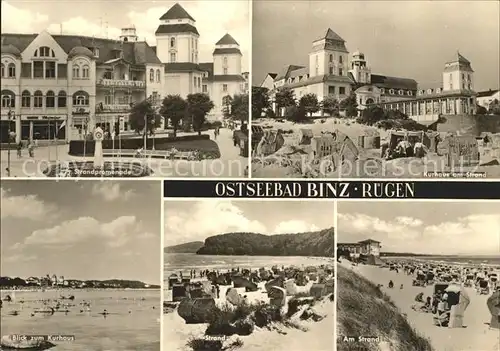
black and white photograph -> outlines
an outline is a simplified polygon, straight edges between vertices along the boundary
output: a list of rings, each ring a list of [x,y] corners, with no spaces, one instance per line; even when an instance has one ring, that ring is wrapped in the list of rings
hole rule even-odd
[[[500,201],[450,202],[422,201],[408,202],[355,202],[338,202],[337,224],[338,228],[337,259],[337,351],[360,349],[366,350],[431,351],[497,350],[500,344],[500,284],[498,280],[500,271]]]
[[[301,350],[324,351],[334,349],[334,201],[236,201],[213,199],[195,201],[167,199],[164,204],[164,285],[162,351],[183,350]]]
[[[1,303],[0,350],[51,350],[58,351],[91,350],[159,351],[161,334],[161,200],[159,196],[161,186],[158,182],[138,181],[39,181],[23,180],[1,180],[1,242],[0,285]]]
[[[252,178],[434,178],[439,177],[500,178],[500,23],[499,19],[500,5],[498,1],[253,1],[252,52]]]
[[[248,122],[249,100],[248,96],[251,32],[249,0],[223,1],[112,1],[96,0],[91,2],[59,0],[44,2],[36,0],[6,0],[1,3],[1,175],[5,177],[104,177],[125,178],[148,177],[245,177],[248,172]]]

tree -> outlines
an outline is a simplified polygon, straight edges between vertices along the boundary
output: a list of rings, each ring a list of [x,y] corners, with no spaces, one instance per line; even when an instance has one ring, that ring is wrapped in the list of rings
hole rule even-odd
[[[488,111],[485,107],[478,105],[477,107],[476,114],[481,115],[485,115],[489,112]]]
[[[166,124],[169,119],[173,127],[173,133],[175,138],[179,125],[180,121],[186,116],[187,110],[187,102],[179,95],[167,95],[163,100],[162,105],[160,111],[160,113],[164,118]]]
[[[231,107],[233,98],[229,95],[227,95],[223,97],[222,102],[222,110],[224,118],[230,118],[231,116]]]
[[[342,108],[344,111],[345,109],[346,117],[353,117],[357,116],[358,112],[357,108],[358,106],[355,93],[353,91],[349,96],[341,101],[339,106],[341,110]]]
[[[288,88],[283,88],[281,89],[280,89],[276,92],[275,101],[277,107],[279,111],[284,107],[295,106],[296,106],[296,103],[294,94],[292,90]]]
[[[261,117],[263,111],[271,107],[269,96],[269,92],[267,88],[263,87],[252,87],[252,119],[256,119]]]
[[[385,119],[396,120],[406,120],[410,118],[405,114],[402,112],[398,110],[387,110],[389,111],[385,111]]]
[[[338,116],[339,112],[339,103],[337,99],[333,96],[329,95],[327,96],[326,96],[322,102],[322,110],[327,113],[331,116]]]
[[[131,111],[129,115],[129,122],[132,129],[138,133],[143,131],[152,133],[157,128],[161,125],[161,117],[156,111],[149,100],[145,100],[141,102],[133,105]]]
[[[206,120],[206,116],[214,107],[213,103],[208,95],[203,93],[195,93],[187,95],[187,109],[188,113],[191,117],[192,122],[194,130],[198,132],[198,135],[201,135],[201,131],[202,127]]]
[[[500,115],[500,104],[498,99],[495,99],[489,106],[489,113],[497,115]]]
[[[300,98],[299,105],[303,108],[305,112],[310,114],[312,118],[312,114],[318,111],[319,111],[319,105],[318,100],[316,95],[312,93],[310,93],[305,95]]]
[[[231,103],[231,118],[239,120],[244,123],[248,122],[249,114],[248,115],[249,105],[249,98],[248,94],[238,94],[233,97]]]
[[[361,122],[370,125],[372,125],[377,122],[381,120],[384,120],[386,116],[383,109],[378,106],[370,106],[363,110],[362,115],[360,119]]]

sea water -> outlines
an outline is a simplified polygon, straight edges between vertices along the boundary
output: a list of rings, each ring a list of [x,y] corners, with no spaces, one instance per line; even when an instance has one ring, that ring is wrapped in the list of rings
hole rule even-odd
[[[134,350],[160,351],[160,338],[161,298],[160,290],[107,290],[82,290],[60,291],[51,290],[43,291],[1,291],[2,300],[9,293],[15,300],[11,302],[3,301],[0,327],[1,335],[13,334],[34,335],[74,335],[75,341],[57,342],[55,347],[50,350],[59,351],[90,350],[94,351],[117,350],[130,351]],[[36,314],[32,316],[32,311],[44,306],[39,300],[56,299],[61,295],[74,295],[76,300],[58,300],[62,303],[76,305],[69,308],[69,313],[57,312],[52,315]],[[79,304],[84,300],[91,303],[91,312],[80,312],[84,307]],[[105,317],[99,314],[105,309],[110,313]],[[19,311],[17,316],[9,315],[13,311]]]

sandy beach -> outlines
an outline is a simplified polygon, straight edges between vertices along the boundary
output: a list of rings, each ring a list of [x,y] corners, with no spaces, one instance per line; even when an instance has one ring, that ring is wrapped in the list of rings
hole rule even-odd
[[[332,351],[334,340],[333,332],[334,328],[334,302],[326,298],[314,305],[314,310],[324,317],[321,321],[315,322],[311,320],[301,320],[297,317],[291,318],[301,328],[292,328],[276,323],[271,329],[255,327],[253,333],[247,336],[235,335],[227,338],[226,344],[239,339],[241,343],[237,350],[253,351],[262,350],[265,344],[265,349],[295,351],[309,350],[318,351]],[[163,331],[162,350],[181,350],[190,351],[194,349],[187,345],[188,340],[202,338],[209,324],[186,324],[175,310],[163,315]],[[258,290],[253,292],[246,292],[244,288],[235,288],[240,295],[246,297],[249,304],[271,303],[265,288],[266,280],[258,283]],[[232,286],[221,286],[219,297],[215,299],[216,306],[222,308],[228,303],[226,299],[226,293]],[[297,294],[307,295],[315,281],[308,281],[305,286],[297,286]],[[165,290],[165,301],[172,301],[172,290]],[[315,258],[310,260],[317,265],[331,261],[331,259],[321,260]],[[294,296],[286,296],[286,303],[288,303]],[[190,281],[194,282],[203,280],[198,278]],[[287,305],[282,308],[287,311]]]
[[[500,334],[498,330],[489,328],[489,323],[491,316],[487,307],[486,301],[490,295],[478,295],[473,288],[465,288],[470,298],[470,304],[464,313],[464,328],[441,328],[433,325],[432,314],[414,311],[411,307],[415,302],[415,296],[422,291],[425,297],[432,296],[433,289],[432,285],[424,287],[416,287],[412,286],[413,277],[405,274],[401,271],[397,272],[375,266],[363,265],[352,266],[349,261],[343,260],[341,265],[363,276],[374,283],[384,285],[380,288],[391,298],[402,313],[406,314],[410,324],[425,337],[429,339],[436,351],[492,351],[500,349]],[[386,286],[391,279],[394,283],[394,288],[390,289]],[[403,289],[398,288],[403,284]]]

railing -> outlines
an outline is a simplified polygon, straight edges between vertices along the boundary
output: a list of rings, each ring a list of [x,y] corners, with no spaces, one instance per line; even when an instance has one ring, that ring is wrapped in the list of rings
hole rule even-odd
[[[133,80],[123,80],[105,79],[101,79],[98,81],[98,85],[104,86],[115,87],[130,87],[141,88],[145,88],[145,81]]]
[[[97,104],[96,107],[96,111],[97,113],[102,112],[126,112],[130,111],[131,107],[130,104]]]

